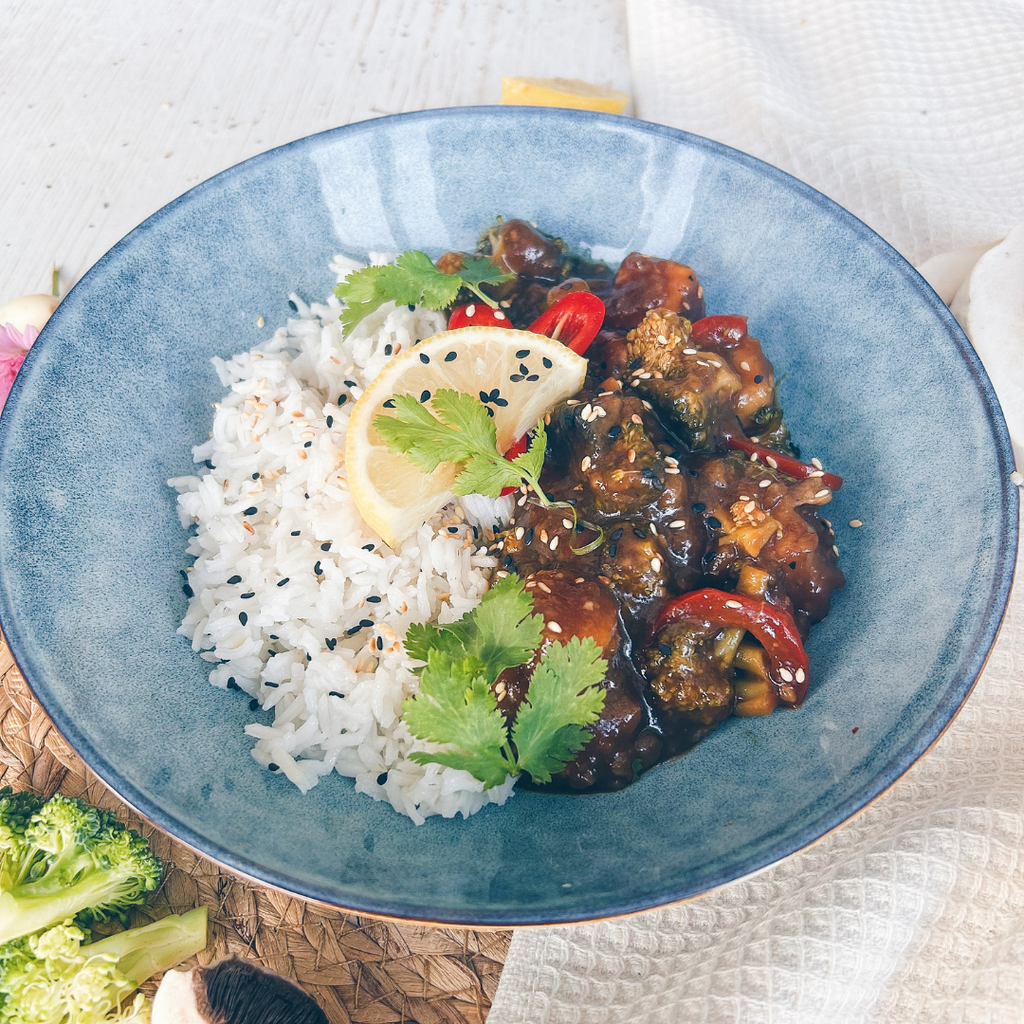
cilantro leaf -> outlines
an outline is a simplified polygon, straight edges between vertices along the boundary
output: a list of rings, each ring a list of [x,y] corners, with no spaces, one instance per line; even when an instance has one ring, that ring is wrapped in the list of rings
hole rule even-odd
[[[541,640],[543,627],[543,616],[532,614],[533,600],[518,576],[513,574],[496,582],[483,597],[479,605],[456,622],[440,626],[417,624],[410,626],[405,642],[406,651],[417,660],[427,661],[431,652],[442,653],[452,658],[473,657],[479,664],[488,684],[493,683],[504,669],[524,664],[531,659]]]
[[[600,649],[593,639],[573,637],[566,645],[554,643],[548,647],[533,673],[525,700],[520,706],[512,731],[519,767],[529,773],[536,783],[546,783],[588,743],[592,735],[583,727],[596,722],[604,705],[605,691],[596,687],[604,677],[608,664],[600,655]]]
[[[403,252],[393,264],[365,268],[352,273],[335,287],[335,293],[346,305],[339,319],[347,332],[385,302],[393,300],[398,304],[424,305],[432,310],[441,310],[453,305],[462,287],[470,289],[491,306],[496,305],[495,300],[480,290],[480,284],[494,285],[510,279],[516,275],[503,273],[485,257],[465,257],[463,267],[458,274],[447,274],[439,270],[424,252],[417,250]]]
[[[543,467],[547,442],[547,436],[543,419],[539,419],[534,434],[530,441],[528,450],[512,459],[511,464],[519,477],[535,478],[539,479]]]
[[[415,737],[453,746],[454,750],[411,753],[411,759],[420,764],[437,763],[468,771],[484,783],[485,790],[501,784],[509,774],[517,774],[516,766],[509,753],[506,723],[477,659],[468,656],[456,661],[448,654],[434,650],[429,653],[427,665],[421,676],[419,693],[403,701],[404,719]]]
[[[380,414],[374,419],[374,426],[392,452],[403,455],[425,472],[432,472],[443,462],[463,462],[475,453],[462,433],[443,424],[412,395],[394,395],[395,416]],[[439,391],[435,399],[445,393]]]

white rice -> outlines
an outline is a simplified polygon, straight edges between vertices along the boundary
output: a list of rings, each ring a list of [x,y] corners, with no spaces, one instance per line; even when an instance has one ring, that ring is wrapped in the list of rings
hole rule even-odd
[[[343,339],[337,298],[309,306],[292,294],[299,316],[266,342],[227,360],[212,360],[228,395],[216,405],[210,441],[193,448],[195,462],[204,464],[197,475],[172,479],[184,527],[196,527],[187,549],[196,559],[187,576],[193,595],[179,631],[213,667],[209,682],[221,688],[239,688],[275,715],[273,726],[254,721],[244,731],[256,741],[250,753],[263,767],[272,765],[304,793],[332,771],[354,779],[357,791],[387,802],[419,824],[429,815],[471,815],[489,803],[503,804],[512,792],[513,778],[487,792],[469,773],[434,764],[418,766],[408,756],[430,745],[412,738],[401,719],[403,699],[419,688],[401,641],[411,622],[454,622],[479,602],[496,561],[486,550],[495,516],[508,513],[508,500],[474,499],[449,505],[393,551],[360,518],[345,482],[344,442],[349,412],[364,388],[396,352],[445,328],[440,313],[386,304]],[[342,278],[356,266],[339,256],[331,266]]]

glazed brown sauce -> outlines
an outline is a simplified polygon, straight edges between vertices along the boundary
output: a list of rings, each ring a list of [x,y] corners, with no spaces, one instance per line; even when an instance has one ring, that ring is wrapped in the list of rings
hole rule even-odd
[[[607,311],[603,329],[586,354],[590,367],[584,390],[549,413],[547,456],[541,482],[550,499],[573,504],[578,525],[574,528],[571,510],[545,508],[521,493],[501,543],[499,574],[519,573],[546,623],[544,645],[579,636],[594,637],[608,662],[605,707],[585,748],[549,785],[578,792],[621,789],[654,763],[688,749],[732,713],[764,714],[774,706],[742,666],[755,666],[764,652],[747,640],[734,661],[722,653],[729,637],[720,630],[704,636],[671,627],[654,634],[651,627],[668,601],[701,586],[753,594],[791,613],[802,635],[828,612],[832,590],[843,586],[831,529],[816,511],[830,497],[817,480],[798,481],[726,448],[725,436],[742,432],[787,453],[787,437],[776,398],[773,370],[758,341],[739,328],[691,343],[690,324],[704,316],[704,293],[694,270],[678,262],[631,253],[617,270],[575,258],[525,221],[506,221],[487,236],[482,250],[517,277],[500,290],[513,325],[523,327],[569,291],[589,290],[603,298]],[[500,709],[511,718],[523,698],[541,649],[529,664],[505,671],[494,686]],[[604,535],[595,550],[577,554],[598,537],[598,527]]]

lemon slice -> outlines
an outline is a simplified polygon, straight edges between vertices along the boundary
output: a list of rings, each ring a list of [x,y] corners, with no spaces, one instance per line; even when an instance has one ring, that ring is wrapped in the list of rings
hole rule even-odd
[[[432,473],[424,473],[402,455],[391,453],[372,424],[379,415],[395,415],[383,404],[397,394],[412,394],[429,405],[429,396],[442,389],[488,396],[496,427],[498,450],[504,452],[556,404],[582,388],[588,361],[558,342],[532,332],[484,326],[473,326],[436,334],[394,357],[360,396],[350,415],[345,441],[346,470],[350,491],[364,521],[394,548],[452,498],[452,484],[460,468],[458,464],[443,463]]]
[[[618,114],[624,110],[630,99],[628,94],[591,84],[581,80],[556,78],[546,79],[527,77],[504,77],[502,81],[502,105],[524,105],[557,107],[598,111]]]

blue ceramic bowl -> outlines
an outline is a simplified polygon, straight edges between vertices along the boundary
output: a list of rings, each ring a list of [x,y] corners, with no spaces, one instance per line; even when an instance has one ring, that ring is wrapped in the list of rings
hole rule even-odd
[[[823,196],[770,166],[707,140],[630,119],[550,109],[481,108],[423,112],[356,124],[296,142],[231,168],[165,207],[116,245],[67,296],[29,356],[0,425],[0,616],[15,657],[48,713],[86,762],[131,804],[169,832],[224,864],[284,889],[358,911],[441,922],[506,925],[577,920],[629,912],[698,894],[792,854],[843,822],[897,779],[934,741],[964,701],[992,644],[1010,587],[1017,518],[1008,436],[988,378],[952,316],[919,276],[878,236]],[[830,509],[848,583],[809,642],[813,686],[803,709],[760,719],[732,719],[687,756],[657,768],[624,792],[584,797],[523,793],[464,822],[433,818],[420,828],[334,774],[303,798],[290,783],[261,769],[249,756],[247,699],[209,686],[205,665],[175,631],[186,607],[178,572],[189,561],[167,478],[192,472],[191,446],[205,439],[220,386],[209,362],[266,338],[288,317],[288,292],[320,300],[334,284],[326,263],[335,252],[468,248],[496,214],[525,217],[603,259],[618,261],[633,249],[683,260],[699,269],[710,313],[744,312],[778,370],[781,394],[796,441],[847,480]]]

